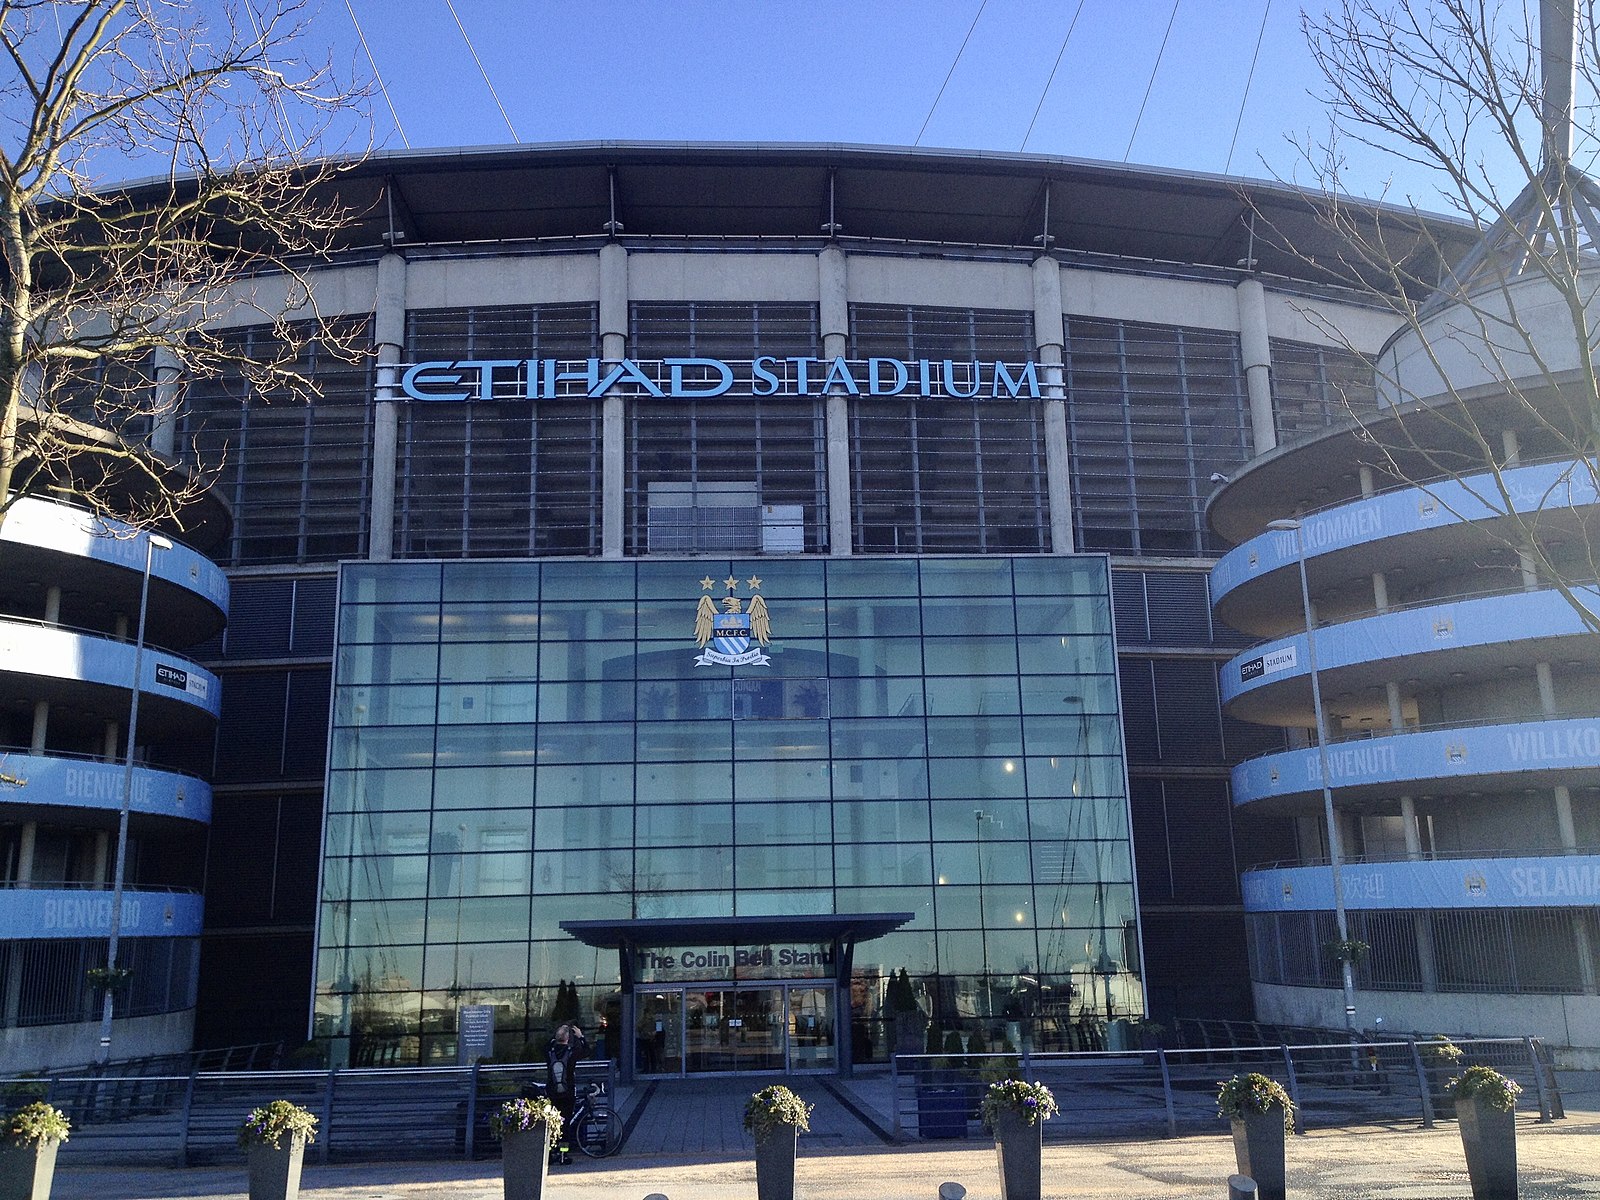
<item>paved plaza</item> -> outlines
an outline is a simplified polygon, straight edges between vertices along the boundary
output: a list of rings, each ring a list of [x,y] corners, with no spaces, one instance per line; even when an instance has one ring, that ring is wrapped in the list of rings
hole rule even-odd
[[[582,1160],[552,1170],[551,1200],[639,1200],[656,1192],[674,1200],[750,1200],[755,1190],[750,1144],[739,1117],[750,1087],[739,1080],[701,1080],[646,1085],[628,1096],[623,1108],[631,1126],[626,1147],[615,1159]],[[972,1200],[995,1200],[999,1193],[993,1144],[980,1136],[965,1142],[898,1145],[887,1144],[886,1089],[871,1079],[850,1082],[810,1078],[789,1081],[815,1106],[811,1133],[801,1138],[797,1191],[806,1200],[934,1200],[942,1181],[960,1181]],[[1464,1200],[1471,1195],[1455,1123],[1443,1122],[1430,1131],[1411,1123],[1314,1130],[1289,1145],[1289,1195],[1310,1200]],[[1223,1200],[1233,1164],[1231,1140],[1220,1120],[1215,1133],[1171,1139],[1046,1143],[1045,1196],[1089,1200]],[[1519,1159],[1524,1200],[1565,1200],[1600,1196],[1600,1096],[1593,1089],[1594,1074],[1564,1076],[1569,1118],[1543,1125],[1525,1108],[1519,1115]],[[500,1200],[499,1163],[492,1161],[307,1165],[302,1191],[305,1200]],[[236,1165],[186,1169],[64,1165],[57,1176],[54,1200],[245,1200],[243,1161]]]

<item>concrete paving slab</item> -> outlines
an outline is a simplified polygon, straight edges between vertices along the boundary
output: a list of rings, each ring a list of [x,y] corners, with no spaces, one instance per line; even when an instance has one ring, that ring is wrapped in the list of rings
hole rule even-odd
[[[1468,1200],[1470,1194],[1456,1126],[1446,1123],[1433,1130],[1373,1127],[1313,1133],[1290,1141],[1289,1193],[1298,1200]],[[1221,1200],[1234,1165],[1230,1140],[1220,1123],[1216,1133],[1173,1139],[1045,1145],[1046,1197],[1052,1200]],[[830,1147],[802,1137],[797,1175],[802,1200],[935,1200],[940,1182],[960,1181],[972,1200],[997,1200],[999,1192],[993,1144],[975,1142],[956,1149],[874,1145]],[[628,1153],[609,1160],[583,1160],[552,1172],[551,1200],[634,1200],[658,1192],[673,1200],[751,1200],[755,1174],[748,1150],[733,1148],[715,1153]],[[501,1200],[498,1162],[308,1166],[302,1200]],[[1527,1114],[1518,1121],[1522,1200],[1587,1200],[1600,1194],[1600,1117],[1579,1117],[1544,1126]],[[58,1171],[54,1200],[246,1200],[243,1165],[182,1170],[64,1167]],[[726,1115],[710,1103],[680,1097],[663,1108],[662,1124],[691,1127],[698,1121],[725,1127]]]

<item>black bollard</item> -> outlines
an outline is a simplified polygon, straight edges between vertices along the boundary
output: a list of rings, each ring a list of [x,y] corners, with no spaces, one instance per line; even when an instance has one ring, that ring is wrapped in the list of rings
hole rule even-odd
[[[939,1187],[937,1200],[964,1200],[968,1191],[960,1184],[956,1182],[944,1182]]]
[[[1248,1176],[1237,1174],[1228,1177],[1228,1200],[1257,1200],[1258,1192],[1257,1186],[1254,1180]]]

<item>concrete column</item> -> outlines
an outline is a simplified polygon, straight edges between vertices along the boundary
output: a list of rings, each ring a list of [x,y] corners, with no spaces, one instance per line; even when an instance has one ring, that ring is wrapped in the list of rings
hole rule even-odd
[[[115,638],[122,641],[128,641],[130,636],[130,621],[127,615],[123,613],[116,613],[113,622],[114,628],[113,633]]]
[[[1372,576],[1373,589],[1375,606],[1378,612],[1387,612],[1390,606],[1390,601],[1387,586],[1386,575],[1382,572],[1374,572]]]
[[[1259,455],[1277,448],[1277,441],[1270,380],[1270,346],[1268,334],[1264,287],[1258,279],[1248,277],[1236,286],[1236,302],[1240,334],[1242,360],[1245,373],[1252,427],[1254,454]]]
[[[1413,797],[1403,794],[1399,799],[1403,833],[1407,857],[1413,860],[1421,858],[1421,841]],[[1391,731],[1404,732],[1404,718],[1401,693],[1398,684],[1386,681],[1386,693]]]
[[[624,441],[624,398],[620,395],[606,395],[602,404],[602,556],[608,558],[622,558],[626,504]],[[608,242],[600,251],[599,309],[598,313],[602,357],[610,361],[625,357],[627,350],[629,303],[628,254],[618,242]]]
[[[1540,661],[1535,663],[1535,671],[1542,714],[1547,717],[1555,716],[1556,712],[1556,701],[1550,664],[1546,661]]]
[[[94,845],[94,856],[91,877],[92,883],[101,884],[107,882],[110,857],[110,832],[106,830],[96,831]]]
[[[1076,546],[1073,531],[1070,475],[1071,445],[1066,422],[1064,379],[1064,308],[1060,264],[1048,255],[1040,255],[1034,262],[1032,272],[1035,334],[1044,396],[1043,415],[1051,546],[1053,553],[1071,553]]]
[[[38,754],[44,753],[47,743],[50,705],[48,700],[37,700],[34,705],[32,730],[30,746],[31,753]]]
[[[1421,842],[1414,802],[1414,798],[1408,795],[1403,795],[1399,798],[1403,832],[1407,857],[1410,861],[1420,859],[1422,855]]]
[[[845,394],[829,394],[825,403],[828,523],[828,552],[834,556],[849,556],[853,551],[853,512],[850,484],[849,402]],[[847,258],[837,245],[828,245],[818,254],[820,332],[823,356],[829,359],[846,356],[849,328]]]
[[[1594,949],[1589,936],[1587,924],[1581,912],[1574,914],[1575,945],[1583,991],[1593,995],[1600,987],[1597,978]]]
[[[120,757],[121,744],[120,723],[114,720],[109,720],[104,723],[102,747],[102,757],[105,762],[116,762]]]
[[[46,591],[43,619],[45,624],[54,626],[59,624],[61,594],[61,587],[52,584]]]
[[[21,952],[13,953],[4,981],[3,1014],[0,1018],[0,1028],[14,1028],[18,1023],[22,985],[22,969],[24,956]],[[31,884],[36,840],[37,826],[36,822],[23,822],[20,832],[18,854],[14,886],[22,888]]]
[[[18,854],[15,882],[19,885],[27,885],[32,881],[37,835],[37,822],[28,821],[23,823],[20,830]]]
[[[1425,993],[1437,992],[1437,978],[1436,955],[1431,920],[1427,914],[1418,913],[1413,916],[1416,935],[1422,988]]]
[[[1385,684],[1390,727],[1392,731],[1400,732],[1404,730],[1404,719],[1401,693],[1397,683],[1390,681]]]
[[[1375,478],[1372,469],[1368,466],[1363,465],[1358,468],[1359,485],[1363,498],[1370,498],[1376,494]]]
[[[395,536],[398,436],[398,366],[403,354],[406,313],[406,284],[407,262],[402,255],[391,251],[379,259],[374,307],[374,340],[377,359],[373,441],[373,464],[369,502],[369,560],[386,561],[392,559]]]
[[[1502,430],[1502,441],[1504,453],[1504,467],[1514,467],[1520,465],[1520,446],[1518,434],[1514,429],[1507,428]]]
[[[1576,852],[1578,848],[1578,840],[1575,830],[1570,789],[1568,785],[1563,784],[1555,786],[1554,797],[1559,835],[1563,849],[1569,852]]]
[[[181,395],[181,365],[175,353],[167,347],[157,347],[153,353],[154,381],[154,401],[153,422],[149,445],[157,453],[172,459],[176,455],[176,423],[178,406]]]

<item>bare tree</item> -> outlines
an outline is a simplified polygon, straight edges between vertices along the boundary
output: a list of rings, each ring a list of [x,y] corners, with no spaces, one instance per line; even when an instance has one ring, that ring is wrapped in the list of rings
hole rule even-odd
[[[303,56],[307,14],[302,0],[0,0],[0,408],[0,520],[21,495],[48,490],[136,524],[172,521],[205,485],[205,472],[179,468],[172,428],[183,380],[237,372],[265,397],[305,397],[315,389],[296,363],[311,337],[346,357],[359,351],[348,335],[321,322],[299,272],[325,250],[346,218],[330,183],[351,160],[345,142],[364,141],[363,92]],[[219,325],[242,320],[241,308],[278,331],[273,354],[244,356]],[[130,185],[105,182],[130,171],[152,176]]]
[[[1573,165],[1574,143],[1591,157],[1598,147],[1592,102],[1574,113],[1574,82],[1592,101],[1600,65],[1594,0],[1583,0],[1575,21],[1572,0],[1339,0],[1328,11],[1301,19],[1328,90],[1329,134],[1300,147],[1315,182],[1312,198],[1343,247],[1341,261],[1316,264],[1392,311],[1401,328],[1382,353],[1370,357],[1378,385],[1379,410],[1351,414],[1362,424],[1368,464],[1390,480],[1435,491],[1442,505],[1478,525],[1528,572],[1560,590],[1588,627],[1600,632],[1600,611],[1591,586],[1600,572],[1593,518],[1600,444],[1600,308],[1600,188]],[[1380,211],[1345,198],[1344,181],[1355,158],[1366,168],[1385,158],[1411,178],[1426,178],[1433,192]],[[1439,271],[1450,256],[1431,211],[1442,208],[1472,224],[1479,236],[1476,249]],[[1321,320],[1324,331],[1339,340],[1339,329]]]

